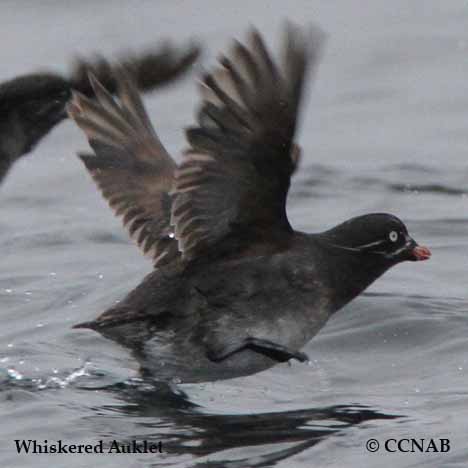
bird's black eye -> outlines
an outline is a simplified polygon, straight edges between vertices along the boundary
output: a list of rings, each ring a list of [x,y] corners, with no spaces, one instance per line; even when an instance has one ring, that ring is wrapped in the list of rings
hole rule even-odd
[[[398,240],[398,236],[399,237],[397,232],[395,231],[391,231],[389,234],[389,238],[391,242],[395,242]]]

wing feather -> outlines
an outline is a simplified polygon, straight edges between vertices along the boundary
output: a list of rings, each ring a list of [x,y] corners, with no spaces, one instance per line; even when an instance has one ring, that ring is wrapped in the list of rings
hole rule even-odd
[[[286,215],[285,207],[291,174],[296,170],[301,150],[294,142],[305,80],[309,69],[317,63],[323,35],[316,29],[310,35],[288,23],[286,30],[281,64],[273,59],[258,31],[250,30],[246,46],[235,41],[230,54],[219,59],[220,66],[211,73],[204,76],[200,87],[202,103],[197,119],[198,125],[187,129],[186,136],[191,148],[186,152],[184,161],[175,173],[171,222],[184,259],[190,260],[207,251],[245,249],[249,243],[268,242],[288,236],[292,231]]]
[[[135,240],[145,255],[150,256],[156,267],[180,257],[170,222],[171,199],[169,193],[172,187],[174,173],[176,164],[164,147],[154,131],[130,73],[122,68],[116,74],[116,79],[119,84],[119,101],[116,101],[95,77],[91,76],[90,81],[97,100],[93,101],[81,94],[75,93],[68,109],[69,114],[86,134],[94,153],[79,155],[94,180],[116,215],[120,216],[131,237]]]

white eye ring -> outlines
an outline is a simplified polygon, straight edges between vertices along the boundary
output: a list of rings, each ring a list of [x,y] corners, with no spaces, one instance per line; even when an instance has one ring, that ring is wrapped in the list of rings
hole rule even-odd
[[[389,238],[391,242],[396,242],[398,239],[398,233],[395,231],[391,231],[389,234]]]

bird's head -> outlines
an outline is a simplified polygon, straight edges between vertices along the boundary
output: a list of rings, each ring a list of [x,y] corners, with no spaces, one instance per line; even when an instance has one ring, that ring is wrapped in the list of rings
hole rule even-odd
[[[409,235],[407,227],[402,221],[393,215],[381,213],[374,213],[353,218],[324,233],[328,242],[338,248],[371,256],[377,260],[392,266],[403,261],[418,261],[430,259],[431,253],[427,247],[421,246]]]
[[[57,75],[45,73],[27,75],[13,79],[0,85],[0,111],[2,120],[6,120],[20,128],[24,139],[24,152],[30,151],[42,137],[54,127],[57,123],[66,118],[65,106],[71,95],[70,84],[64,79]]]

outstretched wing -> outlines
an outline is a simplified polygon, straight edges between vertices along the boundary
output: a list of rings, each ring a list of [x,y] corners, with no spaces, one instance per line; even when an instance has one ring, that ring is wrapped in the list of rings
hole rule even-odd
[[[120,65],[130,73],[139,90],[147,91],[171,83],[176,79],[183,75],[196,60],[200,54],[199,46],[192,45],[184,49],[176,49],[171,43],[167,43],[162,46],[143,53],[121,56]],[[88,78],[91,72],[97,79],[110,93],[115,94],[118,86],[115,76],[116,65],[101,56],[97,56],[93,59],[76,59],[69,81],[72,88],[89,97],[93,96],[93,89]]]
[[[283,238],[292,231],[286,215],[285,206],[291,175],[295,168],[299,152],[298,147],[293,144],[304,85],[308,69],[317,62],[323,35],[315,29],[308,35],[288,23],[281,65],[277,65],[268,51],[260,34],[254,30],[250,32],[247,45],[235,42],[229,57],[220,57],[221,67],[203,78],[201,85],[203,101],[198,117],[198,126],[187,129],[187,138],[190,144],[185,160],[175,174],[171,222],[183,257],[188,260],[208,250],[227,247],[241,249],[252,243],[269,241],[276,237]]]
[[[94,77],[90,78],[97,101],[91,100],[81,94],[75,93],[68,107],[68,113],[85,133],[95,154],[81,154],[80,157],[111,207],[117,215],[123,216],[123,222],[132,237],[146,254],[153,258],[155,266],[170,262],[179,255],[170,224],[171,199],[168,193],[171,190],[176,163],[167,152],[154,131],[131,77],[123,68],[116,72],[119,86],[119,103],[114,99]]]

